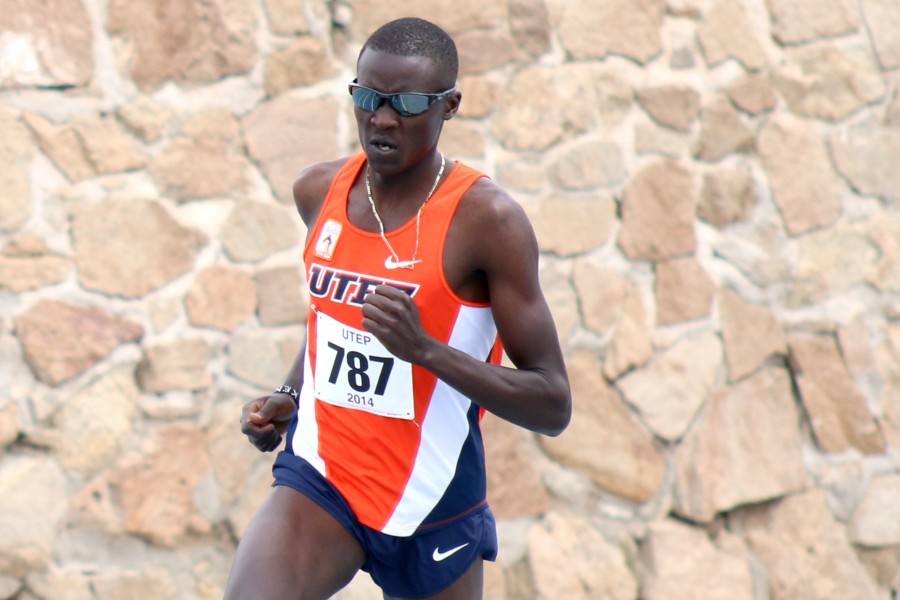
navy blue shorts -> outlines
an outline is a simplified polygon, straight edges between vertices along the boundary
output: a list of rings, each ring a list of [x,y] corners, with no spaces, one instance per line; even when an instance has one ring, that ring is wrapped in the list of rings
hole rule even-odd
[[[332,515],[360,544],[367,556],[362,568],[387,595],[403,598],[421,598],[435,595],[448,587],[466,572],[476,559],[495,560],[498,548],[495,520],[492,513],[486,504],[476,510],[448,523],[421,529],[409,537],[398,537],[385,534],[361,524],[341,494],[305,460],[286,452],[280,452],[273,466],[274,486],[283,485],[299,491]]]

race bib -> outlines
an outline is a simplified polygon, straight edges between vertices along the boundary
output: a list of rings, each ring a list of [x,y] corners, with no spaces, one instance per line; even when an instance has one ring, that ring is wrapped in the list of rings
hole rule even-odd
[[[394,357],[371,333],[345,325],[321,312],[317,312],[317,353],[315,371],[315,394],[318,399],[333,405],[360,410],[386,417],[410,420],[414,418],[414,407],[412,373],[412,364]]]

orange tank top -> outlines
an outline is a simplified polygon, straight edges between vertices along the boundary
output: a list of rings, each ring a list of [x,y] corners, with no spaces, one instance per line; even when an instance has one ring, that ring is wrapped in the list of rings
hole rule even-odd
[[[364,526],[392,535],[406,537],[420,528],[452,520],[485,504],[486,490],[480,423],[482,409],[426,370],[395,358],[362,325],[361,305],[367,293],[384,283],[408,292],[419,309],[422,325],[431,336],[480,360],[499,363],[501,351],[489,305],[466,302],[454,294],[443,273],[445,237],[463,194],[484,174],[457,162],[421,211],[417,262],[412,269],[392,268],[385,262],[392,256],[378,232],[363,231],[347,219],[348,193],[366,165],[364,153],[349,158],[336,175],[303,252],[310,298],[305,372],[298,415],[289,432],[288,450],[308,461],[339,490]],[[416,218],[385,235],[401,260],[412,259],[416,242]]]

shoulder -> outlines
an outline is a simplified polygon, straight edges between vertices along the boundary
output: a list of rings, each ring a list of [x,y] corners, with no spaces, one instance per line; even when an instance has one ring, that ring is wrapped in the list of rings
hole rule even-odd
[[[522,205],[504,189],[488,178],[484,177],[475,182],[463,196],[454,220],[454,225],[463,242],[472,252],[480,269],[488,271],[490,265],[508,261],[510,247],[515,249],[521,255],[532,255],[536,258],[538,252],[537,243],[532,225]]]
[[[314,221],[323,203],[334,178],[349,158],[345,157],[337,160],[316,163],[304,168],[294,181],[293,188],[293,196],[297,209],[305,223],[309,225]]]
[[[521,204],[516,200],[504,189],[487,177],[483,177],[475,182],[464,195],[460,202],[459,213],[465,220],[477,225],[484,232],[488,232],[501,237],[508,235],[532,234],[533,230],[527,215]]]

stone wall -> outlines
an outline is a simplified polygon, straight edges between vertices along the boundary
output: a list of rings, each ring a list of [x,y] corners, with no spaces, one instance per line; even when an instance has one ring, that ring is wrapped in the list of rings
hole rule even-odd
[[[896,597],[900,583],[900,173],[900,4],[892,0],[397,0],[4,0],[0,32],[0,599],[219,599],[237,539],[269,486],[271,456],[254,452],[237,430],[240,404],[280,383],[302,335],[305,302],[299,257],[305,232],[289,202],[290,181],[305,164],[353,152],[356,134],[346,90],[360,42],[382,21],[409,13],[432,18],[454,33],[462,54],[462,112],[446,128],[441,150],[486,171],[520,200],[532,217],[543,252],[541,274],[566,352],[576,403],[572,425],[561,438],[543,439],[487,418],[491,500],[500,523],[501,557],[485,572],[488,599],[864,600]],[[363,575],[339,596],[345,600],[381,597]]]

